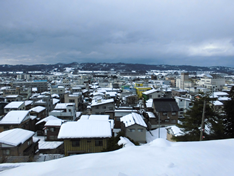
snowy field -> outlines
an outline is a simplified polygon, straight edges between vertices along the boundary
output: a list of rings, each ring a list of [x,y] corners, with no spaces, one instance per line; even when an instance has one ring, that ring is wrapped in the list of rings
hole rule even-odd
[[[151,143],[139,146],[127,145],[123,148],[113,152],[100,153],[96,154],[88,154],[72,156],[45,162],[37,163],[17,163],[15,168],[0,172],[0,175],[13,176],[21,175],[26,176],[61,176],[65,175],[67,176],[71,175],[90,176],[221,176],[225,175],[230,176],[234,173],[233,161],[234,155],[233,149],[234,143],[234,139],[199,142],[169,142],[162,138],[153,140]],[[15,164],[0,164],[0,169],[3,167],[11,167]],[[125,142],[129,143],[126,139]]]

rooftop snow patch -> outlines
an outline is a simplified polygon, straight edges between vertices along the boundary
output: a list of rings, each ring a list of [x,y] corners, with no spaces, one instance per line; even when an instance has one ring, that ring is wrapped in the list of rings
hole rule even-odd
[[[22,101],[13,101],[15,102],[11,102],[4,107],[5,108],[9,109],[14,108],[18,108],[23,104],[25,103]]]
[[[136,124],[140,125],[144,127],[147,127],[146,123],[144,122],[143,117],[139,114],[133,112],[133,113],[126,115],[120,118],[120,121],[124,123],[126,128],[127,127],[128,127],[132,125]]]
[[[110,137],[112,136],[111,131],[111,125],[109,121],[95,120],[78,120],[80,121],[73,122],[69,122],[63,123],[63,124],[60,129],[58,136],[59,139],[74,138],[105,138]]]
[[[0,124],[20,124],[23,120],[27,120],[27,115],[29,119],[31,117],[27,114],[29,114],[29,111],[23,110],[11,110],[13,111],[8,112],[3,118],[0,122]]]
[[[34,132],[31,131],[18,128],[14,128],[16,129],[13,129],[1,132],[0,135],[0,143],[8,144],[9,145],[16,146],[23,143],[27,140],[34,135]]]

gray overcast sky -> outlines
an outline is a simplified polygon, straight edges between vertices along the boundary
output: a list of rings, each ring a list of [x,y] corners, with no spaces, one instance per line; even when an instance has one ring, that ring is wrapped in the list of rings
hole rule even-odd
[[[64,63],[77,62],[81,63],[88,62],[122,62],[131,63],[189,65],[208,66],[234,66],[234,0],[118,0],[58,0],[54,1],[42,0],[0,0],[0,64],[36,64],[41,63],[48,64],[61,62]]]

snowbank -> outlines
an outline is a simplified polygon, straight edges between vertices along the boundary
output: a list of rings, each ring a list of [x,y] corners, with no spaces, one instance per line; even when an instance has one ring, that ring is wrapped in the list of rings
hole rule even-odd
[[[92,154],[87,154],[72,156],[50,161],[38,163],[24,163],[21,167],[18,163],[18,167],[0,172],[2,176],[16,175],[32,176],[61,176],[65,175],[68,176],[72,175],[93,176],[158,176],[210,176],[233,175],[234,171],[233,162],[234,152],[232,152],[234,144],[234,139],[196,142],[169,142],[163,139],[157,139],[148,144],[136,147],[127,147],[111,152]],[[120,143],[124,143],[129,144],[124,138],[121,138]],[[4,165],[5,164],[0,164],[0,170]]]
[[[118,142],[119,147],[121,145],[123,145],[123,147],[135,146],[128,138],[124,137],[121,137],[120,135],[120,140]]]

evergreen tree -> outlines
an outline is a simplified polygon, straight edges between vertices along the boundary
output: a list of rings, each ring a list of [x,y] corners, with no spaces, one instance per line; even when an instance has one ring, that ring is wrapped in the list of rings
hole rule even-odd
[[[194,100],[193,105],[190,109],[188,109],[184,115],[184,117],[180,117],[179,119],[179,123],[177,125],[181,130],[184,134],[173,138],[177,141],[196,141],[200,140],[201,125],[202,121],[202,117],[204,101],[206,101],[205,108],[204,129],[203,133],[204,139],[204,140],[215,139],[220,139],[224,138],[223,131],[223,121],[221,117],[213,110],[209,103],[210,98],[206,96],[202,97],[201,97]]]
[[[229,98],[230,96],[231,100],[226,102],[227,103],[224,103],[225,118],[224,121],[225,128],[224,131],[225,135],[229,138],[234,138],[234,87],[232,87],[230,92],[229,94]]]

